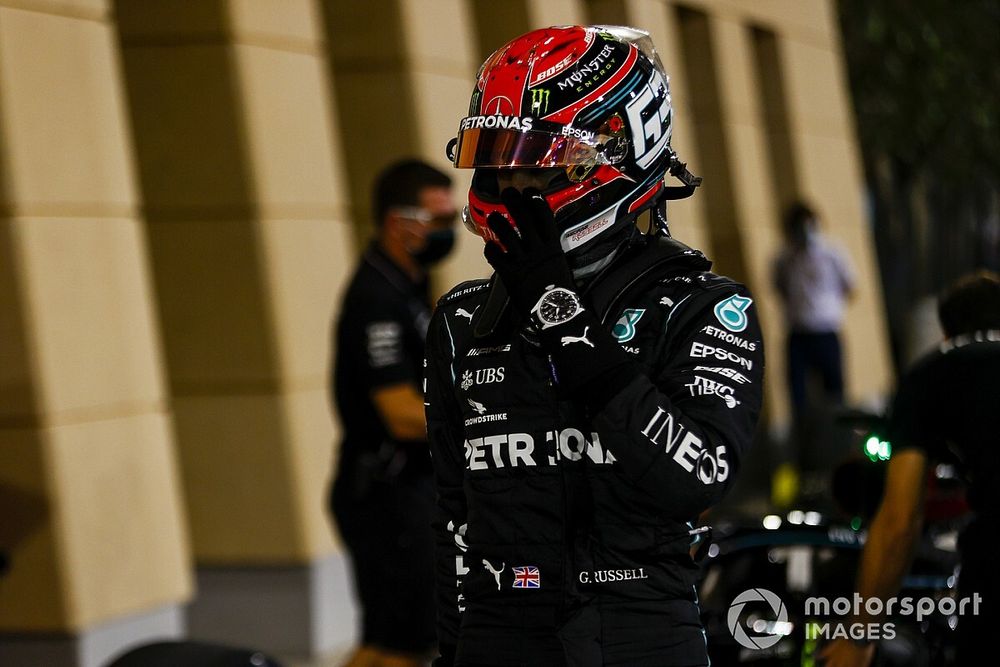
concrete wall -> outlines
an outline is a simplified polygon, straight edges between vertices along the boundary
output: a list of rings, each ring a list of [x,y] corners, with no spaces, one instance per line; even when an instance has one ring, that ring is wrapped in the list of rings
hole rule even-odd
[[[2,548],[10,553],[12,570],[0,582],[0,629],[6,632],[73,633],[121,618],[183,603],[192,592],[187,522],[183,511],[161,336],[147,251],[148,237],[138,207],[131,136],[113,24],[105,2],[34,2],[0,3],[0,260],[0,486],[3,490]]]
[[[341,288],[369,231],[369,190],[376,171],[393,159],[411,154],[447,168],[444,149],[466,109],[478,63],[502,42],[530,28],[573,22],[626,22],[650,29],[670,75],[676,114],[673,145],[706,184],[695,197],[669,206],[673,234],[713,256],[719,270],[747,282],[756,293],[769,348],[767,406],[772,425],[787,419],[782,353],[784,333],[768,268],[779,241],[779,211],[796,195],[815,201],[830,235],[849,250],[859,275],[859,294],[847,313],[847,374],[851,399],[867,401],[888,389],[890,374],[877,273],[863,209],[861,175],[832,0],[508,0],[205,0],[0,0],[0,445],[0,547],[11,550],[13,569],[0,582],[0,654],[26,639],[81,638],[73,660],[86,665],[132,641],[184,632],[173,620],[158,627],[129,622],[183,606],[198,591],[188,619],[190,635],[247,643],[263,637],[255,619],[238,617],[226,628],[205,620],[242,604],[279,605],[289,623],[310,627],[278,649],[317,653],[351,638],[350,604],[341,555],[325,515],[325,495],[338,430],[326,396],[330,325]],[[488,272],[477,237],[463,234],[456,255],[437,272],[436,289]],[[88,653],[82,640],[112,623],[127,634]],[[468,187],[469,173],[453,172],[459,197]]]

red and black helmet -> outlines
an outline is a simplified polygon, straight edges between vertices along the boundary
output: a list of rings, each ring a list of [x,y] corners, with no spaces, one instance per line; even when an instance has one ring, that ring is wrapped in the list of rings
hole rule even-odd
[[[633,223],[638,214],[683,191],[686,197],[701,180],[688,174],[670,147],[673,116],[668,79],[647,32],[618,26],[565,26],[541,29],[520,36],[493,53],[480,68],[467,117],[461,120],[457,137],[449,145],[449,157],[456,167],[476,169],[464,218],[468,228],[486,239],[493,238],[485,219],[494,212],[510,217],[499,198],[496,169],[560,168],[560,172],[542,193],[555,215],[566,255],[580,254],[597,239]],[[665,188],[663,179],[669,170],[686,182],[686,188]]]

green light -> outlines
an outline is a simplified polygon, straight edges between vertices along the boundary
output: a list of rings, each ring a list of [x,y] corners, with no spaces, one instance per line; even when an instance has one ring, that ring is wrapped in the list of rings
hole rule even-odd
[[[862,523],[862,519],[859,517],[853,517],[850,523],[852,530],[856,531],[860,530]]]
[[[865,446],[865,452],[869,459],[875,461],[878,457],[879,452],[880,440],[877,436],[873,435],[867,439]]]
[[[886,461],[890,459],[892,450],[891,445],[888,441],[880,441],[878,448],[878,458],[883,461]]]

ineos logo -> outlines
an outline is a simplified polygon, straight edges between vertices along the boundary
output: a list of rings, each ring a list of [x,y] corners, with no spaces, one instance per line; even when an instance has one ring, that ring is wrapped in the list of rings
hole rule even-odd
[[[743,647],[754,650],[769,648],[779,642],[787,632],[783,631],[788,627],[788,617],[787,610],[782,600],[774,593],[764,588],[753,588],[740,593],[733,601],[728,611],[727,618],[727,625],[734,639]],[[747,632],[747,626],[740,622],[742,613],[746,604],[751,602],[764,602],[768,604],[776,620],[772,622],[756,620],[752,628],[756,634],[752,638]],[[768,633],[767,625],[771,626],[772,630]]]

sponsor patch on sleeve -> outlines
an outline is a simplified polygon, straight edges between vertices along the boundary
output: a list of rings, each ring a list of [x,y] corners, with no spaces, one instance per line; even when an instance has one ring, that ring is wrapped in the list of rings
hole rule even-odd
[[[747,328],[748,322],[748,318],[746,311],[753,302],[751,298],[738,295],[733,295],[716,304],[714,308],[714,313],[718,321],[729,331],[738,333],[743,331]]]
[[[371,368],[382,368],[402,362],[402,326],[396,321],[379,321],[370,323],[366,328],[367,348]]]

